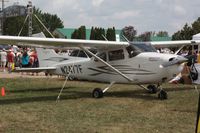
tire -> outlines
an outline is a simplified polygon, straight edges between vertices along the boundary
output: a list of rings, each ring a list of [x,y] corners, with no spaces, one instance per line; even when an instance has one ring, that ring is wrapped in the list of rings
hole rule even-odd
[[[160,100],[164,100],[168,98],[167,95],[167,93],[163,90],[162,89],[158,95],[158,97]]]
[[[148,85],[147,88],[149,91],[149,93],[153,94],[157,93],[157,87],[154,85]]]
[[[198,73],[196,72],[190,72],[191,77],[193,81],[194,81],[198,79]]]
[[[102,98],[103,97],[103,93],[102,89],[98,88],[95,88],[92,93],[92,97],[95,98]]]
[[[75,78],[73,76],[69,76],[68,79],[69,81],[73,81]]]

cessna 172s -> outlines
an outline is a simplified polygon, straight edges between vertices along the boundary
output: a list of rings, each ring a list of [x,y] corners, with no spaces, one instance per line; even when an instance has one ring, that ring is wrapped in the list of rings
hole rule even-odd
[[[76,78],[86,80],[90,80],[100,82],[104,82],[111,83],[105,89],[95,88],[92,93],[93,97],[97,98],[101,98],[106,91],[115,83],[123,83],[134,84],[138,85],[143,88],[155,93],[156,93],[159,88],[158,97],[161,99],[167,99],[167,93],[162,89],[161,84],[170,80],[176,76],[177,74],[181,72],[183,68],[183,62],[187,61],[184,57],[177,55],[173,54],[169,54],[157,53],[152,45],[158,46],[160,47],[168,45],[176,45],[191,44],[191,41],[173,41],[167,42],[145,43],[125,42],[105,41],[83,40],[62,39],[46,38],[26,37],[4,36],[0,36],[0,44],[10,44],[31,46],[38,47],[42,47],[38,51],[39,60],[40,66],[39,68],[21,68],[21,70],[28,71],[32,70],[37,71],[48,71],[49,73],[69,76],[70,75]],[[62,57],[58,55],[50,50],[44,49],[44,47],[48,48],[57,47],[76,47],[80,48],[88,54],[92,56],[92,58]],[[88,47],[97,49],[97,54],[94,54],[88,50]],[[141,84],[151,84],[147,87],[145,87]],[[155,85],[152,84],[157,84],[157,88]],[[196,41],[198,44],[200,41]]]

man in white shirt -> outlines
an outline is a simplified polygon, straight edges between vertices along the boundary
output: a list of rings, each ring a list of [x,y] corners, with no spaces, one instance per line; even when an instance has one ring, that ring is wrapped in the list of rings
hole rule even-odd
[[[1,58],[0,63],[1,67],[5,73],[5,68],[7,60],[7,53],[4,48],[3,51],[0,52],[0,56]]]

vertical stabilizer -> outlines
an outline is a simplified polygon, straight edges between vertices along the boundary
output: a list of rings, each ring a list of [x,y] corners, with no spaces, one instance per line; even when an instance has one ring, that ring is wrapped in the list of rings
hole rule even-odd
[[[62,55],[57,54],[53,49],[37,48],[36,49],[39,61],[39,67],[50,67],[54,66],[59,63],[65,60],[67,60],[67,57]]]

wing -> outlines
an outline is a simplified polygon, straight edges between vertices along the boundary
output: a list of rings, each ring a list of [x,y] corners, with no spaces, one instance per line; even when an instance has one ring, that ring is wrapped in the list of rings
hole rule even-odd
[[[39,67],[37,68],[17,68],[14,70],[12,71],[15,72],[40,72],[50,70],[56,70],[56,67]]]
[[[184,40],[180,41],[164,41],[150,42],[152,46],[156,47],[157,48],[163,48],[176,47],[180,47],[184,45],[188,45],[199,44],[200,42],[200,40]]]
[[[8,36],[0,36],[0,44],[7,44],[24,45],[29,46],[42,47],[46,47],[50,48],[51,46],[54,47],[90,47],[102,49],[112,47],[120,47],[129,45],[129,43],[128,42],[124,42],[108,41],[104,41],[88,40],[70,39],[51,38],[46,38],[30,37],[26,37]]]

